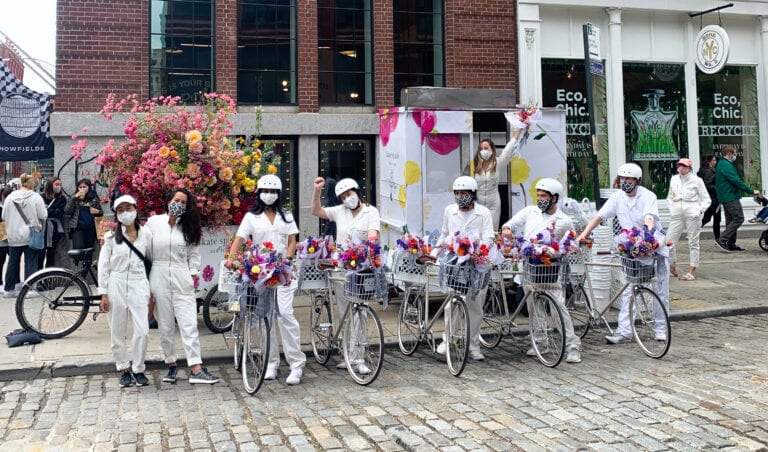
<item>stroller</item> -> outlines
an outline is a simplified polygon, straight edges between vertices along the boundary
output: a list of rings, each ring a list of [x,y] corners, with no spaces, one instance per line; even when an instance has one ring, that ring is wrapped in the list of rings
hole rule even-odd
[[[765,196],[760,195],[754,197],[755,202],[762,206],[759,210],[756,210],[756,216],[749,220],[749,222],[754,223],[768,223],[768,200]],[[768,251],[768,228],[761,233],[758,243],[760,247],[765,251]]]

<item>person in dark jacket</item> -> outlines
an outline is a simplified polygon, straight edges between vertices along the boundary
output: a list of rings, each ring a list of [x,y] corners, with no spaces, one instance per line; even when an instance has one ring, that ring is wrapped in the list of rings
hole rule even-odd
[[[48,180],[45,185],[43,193],[43,199],[47,207],[48,217],[44,226],[45,250],[39,254],[39,268],[44,268],[56,266],[55,257],[56,250],[59,243],[65,232],[63,223],[64,211],[67,203],[67,199],[63,192],[61,178],[55,177]]]
[[[68,227],[72,241],[72,249],[80,249],[93,248],[96,240],[96,226],[94,220],[95,217],[101,217],[103,213],[100,200],[96,194],[89,179],[83,178],[77,182],[77,192],[68,200],[64,210],[64,215],[70,215]]]
[[[736,150],[731,146],[725,145],[721,151],[722,157],[717,163],[716,172],[716,188],[718,200],[721,204],[725,214],[726,228],[715,242],[724,252],[741,252],[745,250],[736,245],[737,231],[744,221],[743,209],[741,205],[741,193],[749,193],[754,196],[759,196],[760,192],[749,187],[740,177],[733,163],[736,159]]]
[[[720,204],[717,197],[715,178],[715,170],[717,163],[717,157],[714,155],[706,155],[700,169],[698,175],[704,182],[708,193],[711,199],[711,204],[704,213],[702,220],[702,227],[706,225],[711,219],[713,223],[712,226],[715,240],[719,239],[720,235],[720,227],[721,221]]]

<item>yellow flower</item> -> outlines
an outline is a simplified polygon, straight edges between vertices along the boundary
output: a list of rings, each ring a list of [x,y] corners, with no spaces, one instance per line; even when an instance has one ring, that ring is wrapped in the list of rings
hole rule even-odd
[[[228,181],[227,182],[231,180],[233,176],[233,172],[231,168],[227,167],[223,168],[219,171],[219,178],[224,181]]]
[[[251,173],[255,175],[257,175],[260,173],[261,167],[260,163],[256,162],[251,167]]]
[[[256,139],[255,142],[252,143],[252,145],[254,148],[258,148],[263,143],[258,139]]]
[[[274,165],[269,165],[268,170],[269,173],[274,175],[275,174],[278,172],[277,167]]]
[[[511,169],[512,173],[511,182],[513,184],[522,184],[529,178],[530,174],[530,168],[526,160],[520,157],[513,157],[511,160]]]
[[[253,152],[253,158],[257,160],[259,160],[262,158],[262,154],[261,150],[257,149],[256,148]]]
[[[165,158],[169,156],[170,152],[170,151],[166,146],[162,146],[158,151],[158,155],[161,157]]]
[[[241,182],[246,178],[246,174],[245,173],[241,171],[237,171],[235,174],[235,180],[239,182]]]
[[[407,195],[406,186],[404,185],[400,185],[398,191],[398,201],[401,207],[404,208],[406,207]]]
[[[251,156],[247,154],[242,157],[242,163],[245,165],[249,165],[251,160]]]
[[[417,183],[421,178],[422,173],[420,168],[417,162],[411,160],[407,160],[404,168],[405,184],[410,185]]]
[[[251,193],[256,189],[256,181],[252,180],[249,180],[247,184],[244,185],[246,192]]]
[[[245,141],[243,137],[239,137],[237,140],[238,144],[242,145],[243,143],[244,145]]]
[[[252,274],[256,274],[260,273],[260,267],[258,265],[254,265],[251,270]]]
[[[197,130],[191,130],[186,133],[185,136],[186,139],[189,144],[200,142],[202,138],[202,134]]]

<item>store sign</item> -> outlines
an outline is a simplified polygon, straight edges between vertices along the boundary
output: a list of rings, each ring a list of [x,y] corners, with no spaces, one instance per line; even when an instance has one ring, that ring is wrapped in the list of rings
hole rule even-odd
[[[697,67],[703,72],[707,74],[713,74],[718,72],[724,67],[728,60],[730,43],[727,32],[721,27],[717,25],[710,25],[703,28],[698,34],[695,40],[694,49],[694,60]]]

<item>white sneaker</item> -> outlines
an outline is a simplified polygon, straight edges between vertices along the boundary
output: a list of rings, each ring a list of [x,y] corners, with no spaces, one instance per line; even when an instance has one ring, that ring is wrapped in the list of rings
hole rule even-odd
[[[568,363],[579,363],[582,361],[580,352],[578,348],[573,348],[567,352],[566,359],[565,361]]]
[[[38,297],[40,296],[38,292],[34,290],[28,290],[26,294],[26,296],[31,298]]]
[[[347,361],[342,359],[336,366],[337,369],[346,369],[347,367]]]
[[[6,298],[17,298],[19,292],[15,290],[11,290],[13,291],[6,291],[3,293],[3,297]]]
[[[656,334],[655,332],[654,338],[656,341],[665,342],[667,341],[667,336],[665,332],[657,332]]]
[[[615,333],[614,335],[610,336],[605,336],[605,340],[609,343],[614,344],[623,344],[632,342],[632,338],[628,336],[620,335],[622,334]]]
[[[531,357],[536,357],[538,356],[534,347],[532,345],[526,352],[526,356]],[[540,353],[545,354],[549,352],[548,348],[544,346],[541,346]]]
[[[286,384],[291,385],[296,385],[300,384],[302,376],[303,376],[303,372],[302,368],[294,368],[296,369],[292,369],[289,375],[286,379]]]
[[[264,380],[275,380],[277,376],[277,369],[276,367],[268,366],[264,376]]]
[[[472,360],[477,361],[482,361],[484,360],[484,356],[480,350],[478,349],[472,349],[468,352]]]
[[[357,367],[358,373],[362,375],[367,375],[371,373],[371,371],[369,367],[364,363],[360,363]]]
[[[438,346],[435,352],[441,355],[445,355],[447,350],[447,346],[445,342],[443,340]]]

